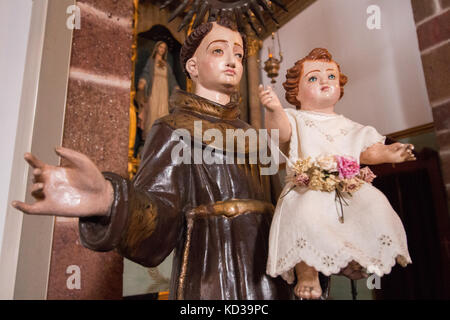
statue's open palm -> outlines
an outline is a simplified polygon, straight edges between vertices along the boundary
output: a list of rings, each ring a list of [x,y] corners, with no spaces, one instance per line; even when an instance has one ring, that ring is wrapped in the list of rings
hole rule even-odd
[[[65,160],[67,164],[63,166],[54,166],[47,164],[40,160],[30,153],[26,153],[24,157],[33,169],[34,182],[32,187],[31,194],[37,201],[33,204],[29,204],[18,201],[12,203],[13,207],[25,213],[35,215],[52,215],[70,217],[76,217],[97,216],[106,215],[113,200],[113,190],[111,184],[106,180],[93,162],[86,156],[73,150],[61,147],[56,149],[56,153]]]

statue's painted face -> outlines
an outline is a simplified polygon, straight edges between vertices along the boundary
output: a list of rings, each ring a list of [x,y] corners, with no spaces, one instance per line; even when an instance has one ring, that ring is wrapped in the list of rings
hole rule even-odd
[[[165,54],[167,49],[167,44],[164,42],[163,42],[159,44],[157,50],[158,54],[162,57],[164,57]]]
[[[329,62],[321,60],[314,61],[310,60],[306,60],[303,64],[303,70],[299,80],[299,89],[297,98],[301,103],[302,107],[307,107],[311,109],[319,109],[328,107],[337,103],[340,97],[339,71],[335,62]]]
[[[244,54],[243,41],[241,35],[237,32],[214,23],[212,30],[205,36],[192,58],[187,61],[187,69],[192,79],[197,84],[209,90],[225,93],[229,93],[235,91],[241,79],[243,71],[243,58]]]

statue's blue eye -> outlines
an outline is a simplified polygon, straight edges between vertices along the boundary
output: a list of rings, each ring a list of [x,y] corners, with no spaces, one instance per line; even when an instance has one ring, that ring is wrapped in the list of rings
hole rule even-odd
[[[331,80],[334,80],[336,77],[332,74],[331,74],[327,77]]]
[[[308,81],[311,82],[315,82],[317,79],[317,77],[313,76],[309,78]]]

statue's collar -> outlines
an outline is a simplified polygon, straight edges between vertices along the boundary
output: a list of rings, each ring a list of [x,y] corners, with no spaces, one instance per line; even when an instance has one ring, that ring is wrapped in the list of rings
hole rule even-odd
[[[211,116],[227,120],[233,120],[238,118],[240,112],[237,100],[232,98],[231,102],[225,105],[219,104],[194,94],[178,89],[172,95],[170,99],[171,105],[177,108],[188,110],[197,113],[205,114]]]

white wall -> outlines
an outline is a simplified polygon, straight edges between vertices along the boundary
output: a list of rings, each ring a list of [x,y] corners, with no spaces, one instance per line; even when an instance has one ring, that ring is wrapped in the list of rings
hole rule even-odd
[[[15,142],[22,91],[22,87],[31,16],[32,4],[32,0],[0,0],[0,114],[0,214],[0,248],[2,248],[2,244],[7,207],[9,206],[8,199],[9,188],[10,184]]]
[[[49,270],[54,218],[25,215],[10,206],[10,202],[14,200],[34,202],[29,192],[31,185],[31,170],[23,158],[25,152],[32,152],[45,162],[55,165],[59,163],[59,159],[54,152],[53,147],[61,144],[72,35],[72,30],[67,29],[65,22],[67,18],[66,10],[75,0],[0,0],[0,97],[1,101],[0,128],[1,165],[0,179],[0,299],[45,299]]]
[[[343,99],[336,104],[336,111],[357,122],[376,127],[380,133],[387,134],[428,123],[433,122],[425,84],[410,0],[318,0],[308,8],[286,24],[279,31],[284,58],[277,81],[274,87],[285,108],[291,106],[284,98],[284,91],[282,84],[285,80],[286,70],[293,66],[295,62],[308,54],[313,48],[320,47],[327,48],[349,78]],[[381,8],[381,29],[368,30],[366,22],[370,15],[365,11],[373,3]],[[261,57],[262,62],[267,59],[267,49],[272,43],[272,39],[268,38],[264,42]],[[262,70],[262,80],[264,85],[269,85],[270,81]]]

